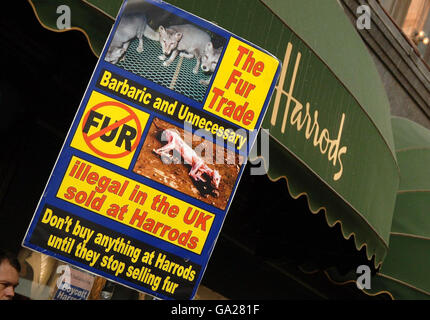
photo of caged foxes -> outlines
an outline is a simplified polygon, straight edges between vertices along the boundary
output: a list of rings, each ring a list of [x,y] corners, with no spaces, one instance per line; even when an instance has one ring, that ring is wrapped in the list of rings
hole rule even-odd
[[[127,3],[111,42],[106,53],[105,60],[135,74],[143,77],[158,84],[199,101],[203,100],[204,95],[219,61],[225,45],[226,39],[208,30],[203,29],[187,20],[171,13],[153,4],[143,0],[132,0]]]

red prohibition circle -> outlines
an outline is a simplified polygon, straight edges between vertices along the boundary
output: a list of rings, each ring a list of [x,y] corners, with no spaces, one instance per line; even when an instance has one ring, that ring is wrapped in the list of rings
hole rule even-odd
[[[98,104],[89,109],[85,115],[83,119],[82,126],[82,132],[84,140],[89,148],[94,152],[102,157],[114,159],[119,158],[126,156],[135,150],[137,147],[141,137],[141,125],[138,118],[136,114],[132,109],[125,105],[119,102],[113,101],[107,101]],[[92,143],[92,141],[105,133],[114,129],[124,124],[134,120],[137,127],[137,135],[134,143],[132,146],[130,151],[126,151],[116,154],[112,154],[106,153],[96,148]],[[93,111],[106,106],[113,106],[118,107],[128,112],[129,115],[113,124],[89,136],[83,131],[83,129],[88,119],[88,117],[91,111]]]

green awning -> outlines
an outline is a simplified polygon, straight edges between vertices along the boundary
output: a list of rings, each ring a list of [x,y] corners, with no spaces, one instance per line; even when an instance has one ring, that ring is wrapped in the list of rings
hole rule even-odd
[[[331,139],[339,139],[338,152],[346,151],[341,158],[338,153],[338,163],[330,155],[330,148],[325,155],[315,144],[315,135],[306,136],[307,121],[300,130],[301,120],[293,113],[301,107],[290,102],[284,133],[281,120],[274,121],[274,111],[278,106],[278,114],[285,116],[281,109],[288,109],[288,97],[280,96],[279,108],[276,92],[264,124],[273,139],[270,151],[270,162],[269,177],[275,180],[286,176],[291,194],[295,198],[302,194],[307,194],[310,208],[314,213],[323,208],[330,227],[340,222],[344,238],[354,236],[357,250],[366,245],[368,259],[375,255],[375,264],[379,265],[383,260],[387,250],[396,190],[398,185],[398,170],[394,153],[388,102],[378,73],[368,52],[356,31],[336,1],[283,1],[265,0],[264,2],[272,11],[284,24],[279,32],[269,32],[269,34],[284,34],[278,38],[278,55],[282,60],[280,45],[293,44],[290,60],[284,59],[284,69],[289,62],[283,87],[284,92],[291,92],[299,52],[301,56],[299,68],[295,78],[293,97],[303,104],[309,103],[309,114],[313,115],[312,127],[317,117],[321,136],[326,128],[330,134]],[[343,170],[342,177],[337,176],[341,166]]]
[[[376,278],[372,280],[372,291],[388,291],[396,299],[430,299],[430,278],[428,274],[430,267],[430,177],[430,130],[423,127],[409,120],[401,118],[392,118],[397,157],[401,173],[401,177],[391,232],[389,252]]]
[[[375,266],[380,266],[388,249],[392,218],[399,178],[389,115],[389,104],[377,71],[365,46],[337,1],[306,0],[239,0],[235,1],[213,0],[208,1],[182,0],[172,0],[168,2],[211,21],[264,48],[283,61],[283,73],[273,97],[263,125],[270,133],[270,158],[263,155],[269,167],[268,175],[273,180],[285,178],[291,195],[296,198],[305,193],[311,211],[315,213],[323,211],[329,226],[340,223],[344,238],[353,236],[357,250],[365,246],[368,259],[374,258]],[[55,30],[58,15],[53,8],[61,4],[69,5],[73,11],[72,26],[86,33],[94,52],[99,53],[122,1],[118,0],[54,1],[28,0],[33,4],[40,21],[48,27]]]
[[[387,256],[381,268],[371,280],[371,288],[364,291],[368,294],[373,295],[387,294],[393,299],[409,299],[414,300],[423,299],[430,300],[430,279],[428,272],[430,265],[430,173],[429,165],[430,159],[430,130],[410,120],[403,118],[393,117],[392,121],[397,157],[400,169],[401,177],[393,219],[392,229],[390,233],[390,244]],[[334,270],[330,270],[329,277],[340,283],[354,282],[357,276],[354,272],[342,277]]]

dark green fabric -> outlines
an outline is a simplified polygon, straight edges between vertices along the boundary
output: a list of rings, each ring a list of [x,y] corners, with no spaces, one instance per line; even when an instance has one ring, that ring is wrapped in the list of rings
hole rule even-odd
[[[399,191],[412,190],[430,190],[430,170],[423,170],[423,164],[429,165],[430,161],[430,146],[427,148],[414,148],[404,149],[397,152],[397,156],[399,165],[402,169],[401,174],[401,180],[399,188]]]
[[[430,268],[430,169],[430,130],[419,125],[407,119],[395,117],[392,119],[395,142],[400,169],[401,180],[397,196],[390,238],[390,244],[387,256],[379,272],[372,278],[371,289],[366,291],[370,294],[377,294],[388,291],[393,299],[414,300],[421,299],[430,300],[430,278],[427,273]],[[344,277],[339,276],[335,271],[331,269],[331,276],[338,281],[353,280],[358,276],[352,273]]]
[[[394,150],[390,117],[386,117],[390,111],[385,91],[373,61],[356,30],[349,20],[338,1],[304,0],[306,1],[261,0],[278,16],[306,43],[346,86],[375,123],[392,150]]]
[[[430,277],[428,276],[428,272],[430,264],[430,256],[429,252],[430,244],[430,238],[417,238],[414,234],[410,235],[402,235],[392,234],[391,239],[391,244],[389,252],[380,271],[383,275],[387,275],[395,279],[397,279],[419,289],[427,291],[429,295],[428,297],[430,300]],[[428,222],[426,226],[430,226]]]
[[[430,130],[408,119],[399,117],[392,117],[392,122],[396,129],[393,132],[395,143],[395,148],[397,152],[404,149],[417,148],[428,148],[430,139]]]
[[[381,273],[404,283],[403,290],[399,290],[398,285],[395,286],[394,297],[400,299],[415,299],[419,296],[424,299],[430,299],[430,278],[427,273],[430,268],[430,172],[430,130],[423,127],[409,120],[395,117],[393,121],[393,127],[398,160],[401,171],[401,180],[393,220],[393,225],[389,250],[386,260],[381,269]],[[380,281],[379,277],[374,281]],[[386,287],[390,291],[392,287]]]
[[[392,232],[410,234],[418,236],[430,238],[429,212],[430,204],[430,189],[425,191],[415,191],[398,193],[395,211],[395,218],[393,219]]]

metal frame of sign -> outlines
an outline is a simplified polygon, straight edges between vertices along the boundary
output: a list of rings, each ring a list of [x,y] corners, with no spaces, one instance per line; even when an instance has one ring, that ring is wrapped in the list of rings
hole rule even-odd
[[[201,101],[143,77],[121,66],[131,49],[134,55],[142,54],[130,46],[121,60],[114,64],[105,61],[109,49],[114,49],[113,38],[126,12],[127,0],[122,6],[87,88],[24,239],[23,246],[48,255],[128,287],[165,299],[193,299],[202,278],[245,166],[250,149],[254,143],[280,72],[280,62],[266,51],[203,19],[161,1],[147,0],[142,4],[154,12],[162,12],[165,16],[146,17],[148,25],[167,18],[191,24],[210,36],[224,39],[221,55]],[[154,163],[165,166],[161,157],[153,152],[143,153],[152,147],[145,144],[151,135],[158,136],[160,148],[164,130],[171,127],[207,139],[204,130],[219,138],[211,148],[222,148],[224,154],[233,152],[235,158],[242,157],[227,191],[223,190],[227,177],[222,176],[218,189],[210,181],[216,166],[209,164],[209,171],[198,172],[205,182],[183,174],[184,170],[188,173],[191,167],[181,163],[174,175],[163,176],[163,170],[156,169]],[[193,126],[179,120],[178,111],[182,105],[199,116]],[[135,168],[138,161],[148,161],[152,156],[160,162],[146,163],[144,174]],[[240,81],[243,86],[246,82],[249,90],[238,95],[234,91]],[[185,182],[199,192],[194,195],[181,189]],[[217,105],[222,98],[220,89],[222,84],[225,95],[231,101]],[[156,57],[151,62],[159,65],[161,70],[165,70],[161,60]],[[205,76],[200,69],[197,74],[188,75],[194,81],[199,81],[194,77]],[[181,64],[195,62],[187,57],[183,57]],[[221,202],[218,192],[224,192],[225,199]],[[150,40],[143,38],[143,49]],[[241,137],[248,140],[239,147]],[[226,106],[234,107],[226,111]]]

